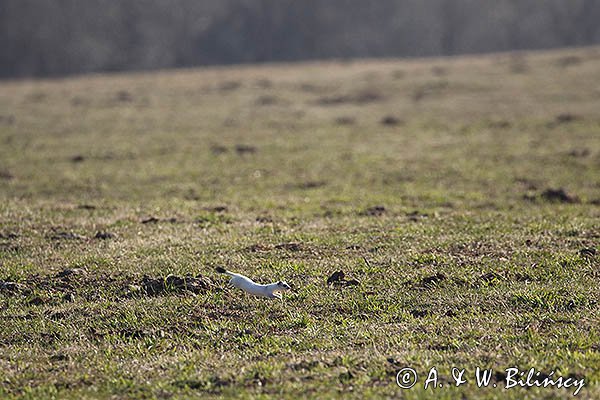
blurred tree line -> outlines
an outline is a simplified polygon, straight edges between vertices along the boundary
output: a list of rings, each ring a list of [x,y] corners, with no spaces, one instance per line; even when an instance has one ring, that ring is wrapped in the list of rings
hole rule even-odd
[[[352,0],[0,0],[0,77],[48,76],[101,71],[135,70],[203,65],[332,58],[422,56],[584,45],[600,42],[600,0],[380,0],[374,1]]]

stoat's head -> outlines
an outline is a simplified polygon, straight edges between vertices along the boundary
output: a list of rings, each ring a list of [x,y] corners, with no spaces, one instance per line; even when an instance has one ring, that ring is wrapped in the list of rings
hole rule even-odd
[[[270,285],[271,287],[273,297],[281,299],[282,297],[282,292],[290,290],[292,288],[284,281],[279,281],[275,283]]]

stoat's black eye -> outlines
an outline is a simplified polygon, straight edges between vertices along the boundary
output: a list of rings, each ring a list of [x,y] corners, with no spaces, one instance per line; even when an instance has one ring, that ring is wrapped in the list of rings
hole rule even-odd
[[[280,281],[277,282],[278,285],[282,285],[282,282]]]

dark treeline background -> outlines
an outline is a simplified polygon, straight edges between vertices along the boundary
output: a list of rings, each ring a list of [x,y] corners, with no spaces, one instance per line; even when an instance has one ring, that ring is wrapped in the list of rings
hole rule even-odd
[[[447,55],[481,52],[584,45],[600,42],[600,0],[241,0],[0,0],[0,77],[49,76],[100,71],[135,70],[203,65],[333,58]]]

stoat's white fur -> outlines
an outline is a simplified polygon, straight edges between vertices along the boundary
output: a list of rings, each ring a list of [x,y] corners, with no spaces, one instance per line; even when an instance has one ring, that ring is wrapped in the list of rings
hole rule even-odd
[[[258,284],[256,283],[246,276],[228,271],[221,267],[217,267],[215,271],[231,276],[231,280],[228,282],[233,286],[243,290],[248,293],[258,296],[266,297],[271,299],[276,298],[281,299],[282,295],[281,292],[292,289],[284,280],[269,284]]]

